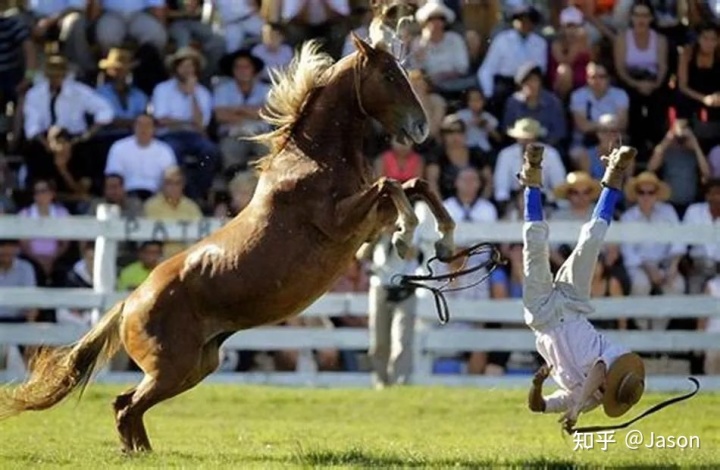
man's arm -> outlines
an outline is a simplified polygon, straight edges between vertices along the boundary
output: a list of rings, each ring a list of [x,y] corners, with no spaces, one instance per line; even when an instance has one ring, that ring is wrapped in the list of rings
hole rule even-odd
[[[528,406],[531,411],[541,413],[546,410],[546,403],[543,397],[542,392],[543,383],[550,374],[551,368],[544,364],[536,373],[533,379],[528,398]]]

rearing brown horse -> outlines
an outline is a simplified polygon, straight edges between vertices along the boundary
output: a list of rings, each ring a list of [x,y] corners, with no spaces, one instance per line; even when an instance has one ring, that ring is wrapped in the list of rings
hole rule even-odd
[[[258,188],[246,209],[216,232],[158,266],[144,283],[105,315],[100,323],[74,345],[42,351],[33,361],[29,381],[0,393],[0,419],[29,410],[44,410],[56,404],[76,389],[83,390],[94,372],[122,347],[146,374],[139,384],[116,397],[112,407],[124,451],[151,450],[142,415],[153,406],[194,387],[218,367],[220,344],[235,332],[281,321],[302,311],[329,289],[365,242],[372,241],[384,226],[398,222],[393,244],[401,255],[408,248],[417,220],[407,197],[420,197],[428,203],[434,214],[441,237],[436,244],[437,255],[443,259],[454,253],[453,239],[454,223],[438,199],[421,179],[402,184],[386,178],[375,179],[361,149],[364,124],[373,117],[392,135],[421,143],[428,135],[427,117],[402,67],[381,40],[368,43],[353,36],[357,52],[335,63],[313,43],[306,43],[285,74],[279,75],[269,95],[265,118],[278,129],[267,136],[273,150],[260,162]]]

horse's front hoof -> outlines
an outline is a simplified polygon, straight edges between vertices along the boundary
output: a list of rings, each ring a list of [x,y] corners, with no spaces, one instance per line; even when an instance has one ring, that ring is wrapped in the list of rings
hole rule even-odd
[[[447,261],[454,255],[454,250],[441,240],[436,242],[434,246],[437,258],[441,261]]]
[[[402,238],[402,234],[398,233],[393,234],[393,239],[392,243],[399,257],[404,260],[410,250],[410,246],[408,242],[407,242]]]

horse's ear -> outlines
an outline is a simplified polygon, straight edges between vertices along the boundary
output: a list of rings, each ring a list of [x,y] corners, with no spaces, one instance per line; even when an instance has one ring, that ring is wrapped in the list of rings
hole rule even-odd
[[[367,42],[359,37],[355,32],[351,32],[352,41],[357,51],[363,56],[370,57],[374,55],[375,51],[371,45]]]

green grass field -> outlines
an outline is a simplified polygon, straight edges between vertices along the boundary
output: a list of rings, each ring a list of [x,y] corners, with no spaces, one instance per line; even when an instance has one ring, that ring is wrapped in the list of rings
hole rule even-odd
[[[525,407],[525,395],[520,391],[444,388],[400,388],[381,391],[359,390],[293,389],[219,385],[203,385],[150,411],[145,419],[155,451],[152,455],[125,457],[120,452],[109,402],[120,388],[92,384],[79,404],[74,396],[54,410],[23,414],[0,424],[0,468],[26,468],[83,467],[101,469],[112,467],[256,468],[321,467],[446,467],[467,468],[507,466],[546,468],[616,466],[666,468],[685,466],[720,468],[720,394],[699,393],[696,397],[665,409],[641,421],[634,429],[666,436],[699,436],[700,449],[628,449],[623,442],[627,431],[618,431],[608,449],[575,450],[572,437],[562,438],[556,416],[531,415]],[[581,426],[608,422],[597,409],[580,421]],[[669,395],[646,395],[641,404],[643,410]]]

